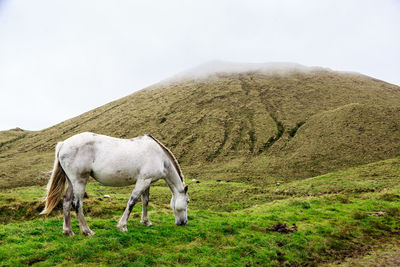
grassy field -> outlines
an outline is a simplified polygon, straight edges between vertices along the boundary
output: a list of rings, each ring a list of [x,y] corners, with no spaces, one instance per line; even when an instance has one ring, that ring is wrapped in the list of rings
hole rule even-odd
[[[271,266],[332,265],[375,265],[381,262],[395,264],[400,257],[398,246],[400,242],[400,87],[359,74],[304,67],[283,73],[255,71],[236,73],[220,73],[200,78],[182,78],[157,84],[41,131],[26,131],[18,128],[0,132],[0,266],[36,265],[41,266],[66,265],[153,265],[226,266],[249,265]],[[50,170],[53,165],[55,144],[85,130],[122,138],[132,138],[149,132],[170,148],[181,163],[189,189],[190,198],[189,223],[184,227],[175,226],[169,203],[171,194],[164,182],[158,182],[151,187],[150,216],[153,226],[149,228],[139,224],[141,205],[136,206],[129,222],[127,233],[118,232],[116,225],[133,188],[112,188],[101,186],[93,181],[88,185],[84,208],[90,227],[96,232],[96,236],[86,237],[79,235],[77,221],[73,218],[74,238],[67,238],[62,235],[61,202],[49,217],[39,216]],[[285,224],[294,232],[282,233],[271,230],[278,224]]]
[[[400,158],[395,158],[324,175],[291,182],[273,181],[263,186],[240,182],[218,181],[210,177],[197,183],[187,176],[186,181],[190,189],[189,223],[184,227],[175,226],[172,212],[169,208],[170,191],[162,180],[151,186],[149,219],[153,222],[153,227],[145,227],[139,223],[141,207],[140,203],[135,207],[128,224],[128,233],[122,233],[117,230],[116,225],[128,199],[132,188],[114,188],[101,186],[94,182],[88,185],[88,197],[85,201],[84,207],[90,227],[96,232],[96,236],[88,237],[80,235],[77,220],[73,218],[73,229],[76,235],[72,238],[64,237],[62,233],[61,204],[57,207],[50,217],[40,217],[38,213],[43,206],[40,200],[45,195],[45,188],[41,186],[20,187],[2,190],[0,196],[1,223],[0,228],[0,265],[5,266],[28,265],[47,266],[76,264],[87,265],[166,265],[219,266],[256,265],[264,266],[328,264],[342,262],[377,262],[364,257],[379,244],[398,242],[400,233]],[[278,223],[297,226],[297,231],[290,233],[281,233],[267,230]],[[103,198],[106,193],[111,198]]]

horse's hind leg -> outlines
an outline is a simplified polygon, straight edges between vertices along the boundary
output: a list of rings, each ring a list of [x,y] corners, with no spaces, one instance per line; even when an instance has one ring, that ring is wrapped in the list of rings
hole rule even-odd
[[[66,192],[66,193],[63,198],[63,212],[64,216],[63,229],[63,234],[71,237],[75,235],[74,234],[72,230],[71,223],[70,211],[72,202],[73,192],[72,184],[71,184],[68,179],[68,186]]]
[[[81,232],[85,235],[90,236],[95,234],[88,226],[86,221],[84,217],[83,208],[83,199],[85,191],[86,184],[88,179],[88,175],[83,175],[79,177],[81,178],[75,179],[76,180],[72,179],[73,189],[73,205],[75,209],[78,219]]]
[[[147,226],[151,226],[153,224],[149,221],[148,217],[147,210],[149,199],[150,186],[143,192],[142,197],[142,212],[141,223],[142,223]]]
[[[133,190],[130,198],[127,204],[127,206],[117,226],[120,230],[120,231],[125,232],[127,231],[127,226],[126,228],[128,218],[132,210],[138,199],[143,193],[146,189],[148,189],[151,183],[151,179],[138,179],[135,186]]]

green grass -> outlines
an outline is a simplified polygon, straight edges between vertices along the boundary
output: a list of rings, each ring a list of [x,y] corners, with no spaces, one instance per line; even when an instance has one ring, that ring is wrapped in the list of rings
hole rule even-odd
[[[382,244],[378,243],[373,246],[375,248],[366,255],[361,255],[350,258],[344,261],[329,263],[325,266],[338,266],[347,267],[354,266],[358,267],[373,266],[399,266],[400,262],[400,241],[398,238],[394,238],[387,243]]]
[[[278,186],[274,183],[262,187],[238,182],[207,180],[196,183],[187,178],[190,190],[189,223],[184,227],[175,226],[172,212],[169,208],[170,191],[161,180],[151,187],[149,217],[154,225],[149,228],[139,224],[141,207],[140,203],[136,206],[128,223],[128,233],[122,233],[117,230],[116,225],[129,197],[132,188],[114,188],[101,186],[97,183],[90,183],[87,190],[89,198],[85,199],[84,206],[89,225],[97,234],[91,238],[80,235],[77,221],[73,216],[73,229],[76,235],[72,239],[62,236],[62,225],[61,206],[57,207],[50,217],[39,217],[40,201],[45,192],[44,187],[34,186],[3,190],[0,194],[1,218],[8,217],[0,227],[0,265],[9,266],[33,264],[45,266],[77,264],[88,265],[181,265],[204,266],[214,265],[223,266],[252,265],[270,266],[283,265],[308,265],[332,262],[354,255],[364,255],[372,245],[398,237],[400,218],[400,159],[392,159],[299,181],[283,182]],[[297,224],[298,232],[286,234],[271,232],[266,229],[278,223]],[[383,216],[373,216],[378,212],[382,212]],[[112,197],[104,198],[105,193]]]
[[[128,234],[119,232],[116,227],[118,219],[89,218],[90,225],[97,235],[89,238],[80,235],[68,239],[61,234],[62,221],[57,219],[45,219],[9,224],[1,228],[0,233],[2,237],[0,252],[1,261],[10,265],[25,264],[36,261],[42,261],[42,264],[51,265],[63,263],[77,263],[128,264],[134,262],[141,265],[156,264],[174,265],[175,263],[197,265],[230,265],[245,264],[276,265],[280,263],[299,264],[331,260],[348,254],[357,249],[359,244],[368,244],[395,232],[399,222],[400,204],[396,202],[383,202],[377,199],[362,200],[356,199],[350,204],[335,203],[328,198],[302,198],[294,200],[283,200],[249,210],[234,213],[191,210],[189,214],[190,223],[185,227],[174,226],[172,214],[153,213],[151,217],[154,226],[149,228],[139,225],[137,217],[130,221]],[[279,222],[296,223],[300,231],[290,234],[270,233],[265,229]],[[382,210],[392,212],[384,217],[368,216],[368,213]],[[355,210],[358,210],[366,216],[356,216]],[[73,228],[78,229],[76,220],[73,221]]]

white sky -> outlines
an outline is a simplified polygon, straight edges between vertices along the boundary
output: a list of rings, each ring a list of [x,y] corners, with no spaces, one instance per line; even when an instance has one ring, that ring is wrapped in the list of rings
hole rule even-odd
[[[211,60],[221,60],[241,62],[261,62],[282,61],[358,72],[400,85],[400,0],[380,0],[310,0],[242,1],[226,0],[178,1],[168,0],[116,1],[0,0],[0,130],[18,127],[33,130],[42,129],[129,94],[187,69]]]

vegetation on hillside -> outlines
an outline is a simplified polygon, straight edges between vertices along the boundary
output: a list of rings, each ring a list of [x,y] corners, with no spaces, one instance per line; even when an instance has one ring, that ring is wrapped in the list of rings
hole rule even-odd
[[[44,183],[42,172],[51,169],[55,144],[79,132],[88,131],[124,138],[130,138],[147,133],[154,135],[171,149],[183,166],[185,173],[202,178],[211,177],[206,173],[211,171],[213,176],[226,180],[234,179],[262,184],[271,182],[270,177],[278,177],[286,181],[307,177],[400,155],[400,122],[399,118],[400,88],[396,86],[363,75],[330,71],[322,69],[313,69],[308,71],[294,71],[283,74],[279,73],[247,72],[230,74],[221,73],[201,78],[183,79],[155,85],[44,130],[11,137],[14,133],[1,132],[0,139],[7,139],[0,148],[0,188],[39,184]]]
[[[0,131],[0,148],[7,145],[15,142],[20,139],[24,138],[27,134],[27,131],[25,131],[19,128],[15,128],[7,131]]]

